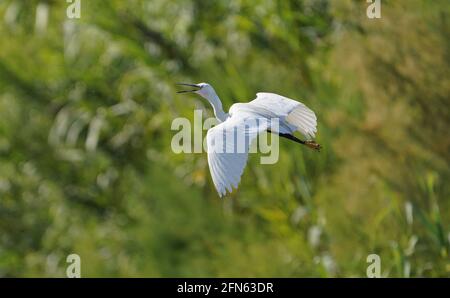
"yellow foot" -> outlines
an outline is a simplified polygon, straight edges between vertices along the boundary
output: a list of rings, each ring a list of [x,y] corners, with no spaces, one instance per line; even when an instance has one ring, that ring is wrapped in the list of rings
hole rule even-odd
[[[306,140],[304,144],[310,148],[311,148],[320,152],[321,148],[322,148],[320,144],[316,143],[315,141],[309,140],[307,142]]]

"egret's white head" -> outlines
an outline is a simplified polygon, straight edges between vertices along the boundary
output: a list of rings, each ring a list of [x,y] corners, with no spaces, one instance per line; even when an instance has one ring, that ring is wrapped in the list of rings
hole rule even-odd
[[[196,85],[200,88],[200,89],[195,92],[196,93],[205,98],[209,98],[214,95],[216,95],[215,91],[212,86],[207,83],[200,83]]]
[[[178,85],[193,87],[195,89],[178,91],[177,93],[186,93],[191,92],[196,93],[207,99],[211,98],[212,96],[216,95],[216,94],[212,86],[207,83],[192,84],[180,83]]]
[[[177,85],[188,86],[195,89],[178,91],[177,93],[185,93],[190,92],[198,94],[210,102],[214,110],[214,114],[219,121],[225,121],[228,116],[223,110],[221,101],[220,100],[212,86],[206,83],[193,84],[179,83]]]

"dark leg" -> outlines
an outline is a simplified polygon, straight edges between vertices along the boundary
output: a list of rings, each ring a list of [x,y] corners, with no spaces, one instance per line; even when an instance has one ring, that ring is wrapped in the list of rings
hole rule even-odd
[[[320,151],[321,147],[320,144],[319,144],[314,141],[304,141],[299,139],[293,135],[289,134],[279,133],[277,133],[279,136],[293,141],[307,146],[307,147]],[[270,133],[275,133],[268,129],[266,130]]]

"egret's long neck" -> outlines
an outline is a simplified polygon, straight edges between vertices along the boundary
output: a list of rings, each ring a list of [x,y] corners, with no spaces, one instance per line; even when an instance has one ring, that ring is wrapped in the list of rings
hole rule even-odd
[[[223,122],[228,118],[228,114],[224,112],[221,101],[217,94],[212,89],[212,92],[209,92],[205,97],[211,104],[213,108],[215,117],[221,122]]]

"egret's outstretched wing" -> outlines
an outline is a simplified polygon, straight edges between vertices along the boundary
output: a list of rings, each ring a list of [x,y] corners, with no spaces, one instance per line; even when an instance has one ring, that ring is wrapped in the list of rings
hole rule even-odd
[[[207,134],[208,163],[213,182],[220,197],[226,194],[226,191],[231,192],[233,187],[237,189],[242,174],[247,162],[249,149],[250,145],[260,132],[265,131],[268,127],[266,119],[258,119],[257,116],[247,113],[239,112],[233,114],[230,118],[209,130]]]
[[[277,117],[287,122],[288,127],[279,126],[282,129],[293,130],[291,131],[280,131],[292,133],[297,130],[308,138],[314,138],[317,131],[317,118],[314,112],[303,104],[297,101],[277,94],[261,92],[257,94],[257,98],[249,103],[257,107],[259,107],[272,112]]]

